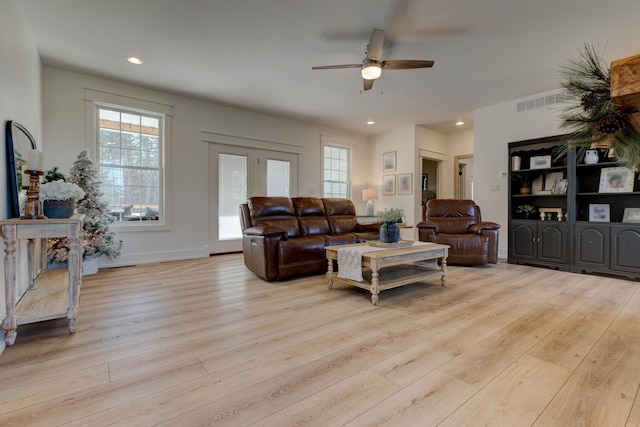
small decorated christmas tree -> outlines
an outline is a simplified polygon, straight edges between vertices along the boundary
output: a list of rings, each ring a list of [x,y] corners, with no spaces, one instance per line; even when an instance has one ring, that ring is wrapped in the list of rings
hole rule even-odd
[[[87,150],[83,150],[74,163],[67,178],[68,182],[76,184],[85,191],[85,196],[77,204],[76,208],[79,213],[85,215],[83,230],[83,246],[84,252],[83,259],[105,255],[112,259],[117,258],[120,254],[121,244],[116,238],[116,233],[109,230],[109,225],[116,219],[106,211],[108,203],[100,200],[102,193],[100,189],[100,182],[98,178],[98,172],[88,155]],[[68,251],[69,247],[67,239],[49,239],[48,255],[50,262],[66,262],[68,258]]]

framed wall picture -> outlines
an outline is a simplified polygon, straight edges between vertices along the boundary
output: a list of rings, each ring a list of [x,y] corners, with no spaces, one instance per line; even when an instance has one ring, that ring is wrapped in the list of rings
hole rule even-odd
[[[550,168],[551,166],[551,155],[546,155],[542,156],[532,156],[530,159],[530,169],[539,169]]]
[[[394,152],[388,152],[383,154],[383,172],[395,172],[396,170],[396,151],[392,151]]]
[[[404,173],[402,174],[398,174],[398,195],[412,195],[412,173]]]
[[[594,222],[610,222],[610,204],[589,204],[589,221]]]
[[[624,211],[623,218],[623,222],[628,223],[640,223],[640,208],[625,208]]]
[[[552,190],[552,194],[566,194],[567,192],[568,184],[568,180],[566,179],[556,179],[553,184]]]
[[[396,191],[396,185],[395,174],[389,174],[387,175],[383,175],[382,182],[382,194],[385,195],[395,195]]]
[[[602,168],[600,177],[599,190],[600,193],[631,192],[633,191],[634,177],[635,175],[634,171],[624,167],[612,167],[610,168]]]

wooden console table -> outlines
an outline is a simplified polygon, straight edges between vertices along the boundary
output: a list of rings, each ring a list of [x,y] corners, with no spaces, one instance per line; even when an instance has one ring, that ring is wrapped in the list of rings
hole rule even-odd
[[[76,214],[70,218],[60,219],[45,219],[33,220],[17,219],[1,220],[2,237],[5,245],[4,274],[6,314],[2,322],[2,329],[5,334],[5,341],[8,346],[13,345],[16,338],[18,325],[65,317],[69,319],[69,331],[75,333],[78,313],[78,307],[82,273],[81,249],[82,245],[81,233],[84,216]],[[68,271],[60,270],[46,270],[46,255],[41,260],[41,273],[36,277],[38,270],[35,265],[34,256],[35,239],[60,238],[69,238]],[[17,241],[28,239],[29,288],[20,300],[16,302],[16,257]]]

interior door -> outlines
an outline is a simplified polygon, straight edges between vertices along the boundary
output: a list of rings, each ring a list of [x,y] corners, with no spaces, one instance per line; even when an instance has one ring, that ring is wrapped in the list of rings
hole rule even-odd
[[[297,158],[296,154],[218,144],[211,144],[210,152],[210,254],[242,251],[239,214],[239,205],[247,201],[249,197],[262,195],[273,196],[289,196],[297,194]]]

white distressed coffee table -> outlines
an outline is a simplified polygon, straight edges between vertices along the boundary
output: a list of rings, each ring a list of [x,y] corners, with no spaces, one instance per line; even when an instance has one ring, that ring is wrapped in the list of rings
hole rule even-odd
[[[441,285],[445,285],[447,268],[446,262],[449,246],[435,243],[417,242],[413,246],[399,247],[395,248],[389,247],[382,250],[375,249],[370,252],[362,252],[362,269],[364,281],[360,282],[354,280],[339,278],[333,270],[333,261],[338,259],[338,252],[340,248],[353,247],[354,245],[325,246],[328,269],[326,274],[329,282],[329,289],[333,287],[334,280],[349,284],[360,288],[370,290],[372,302],[375,306],[378,301],[378,295],[380,291],[397,287],[421,281],[437,273],[441,273]],[[440,267],[437,266],[436,260],[440,260]],[[356,244],[362,246],[370,243]]]

